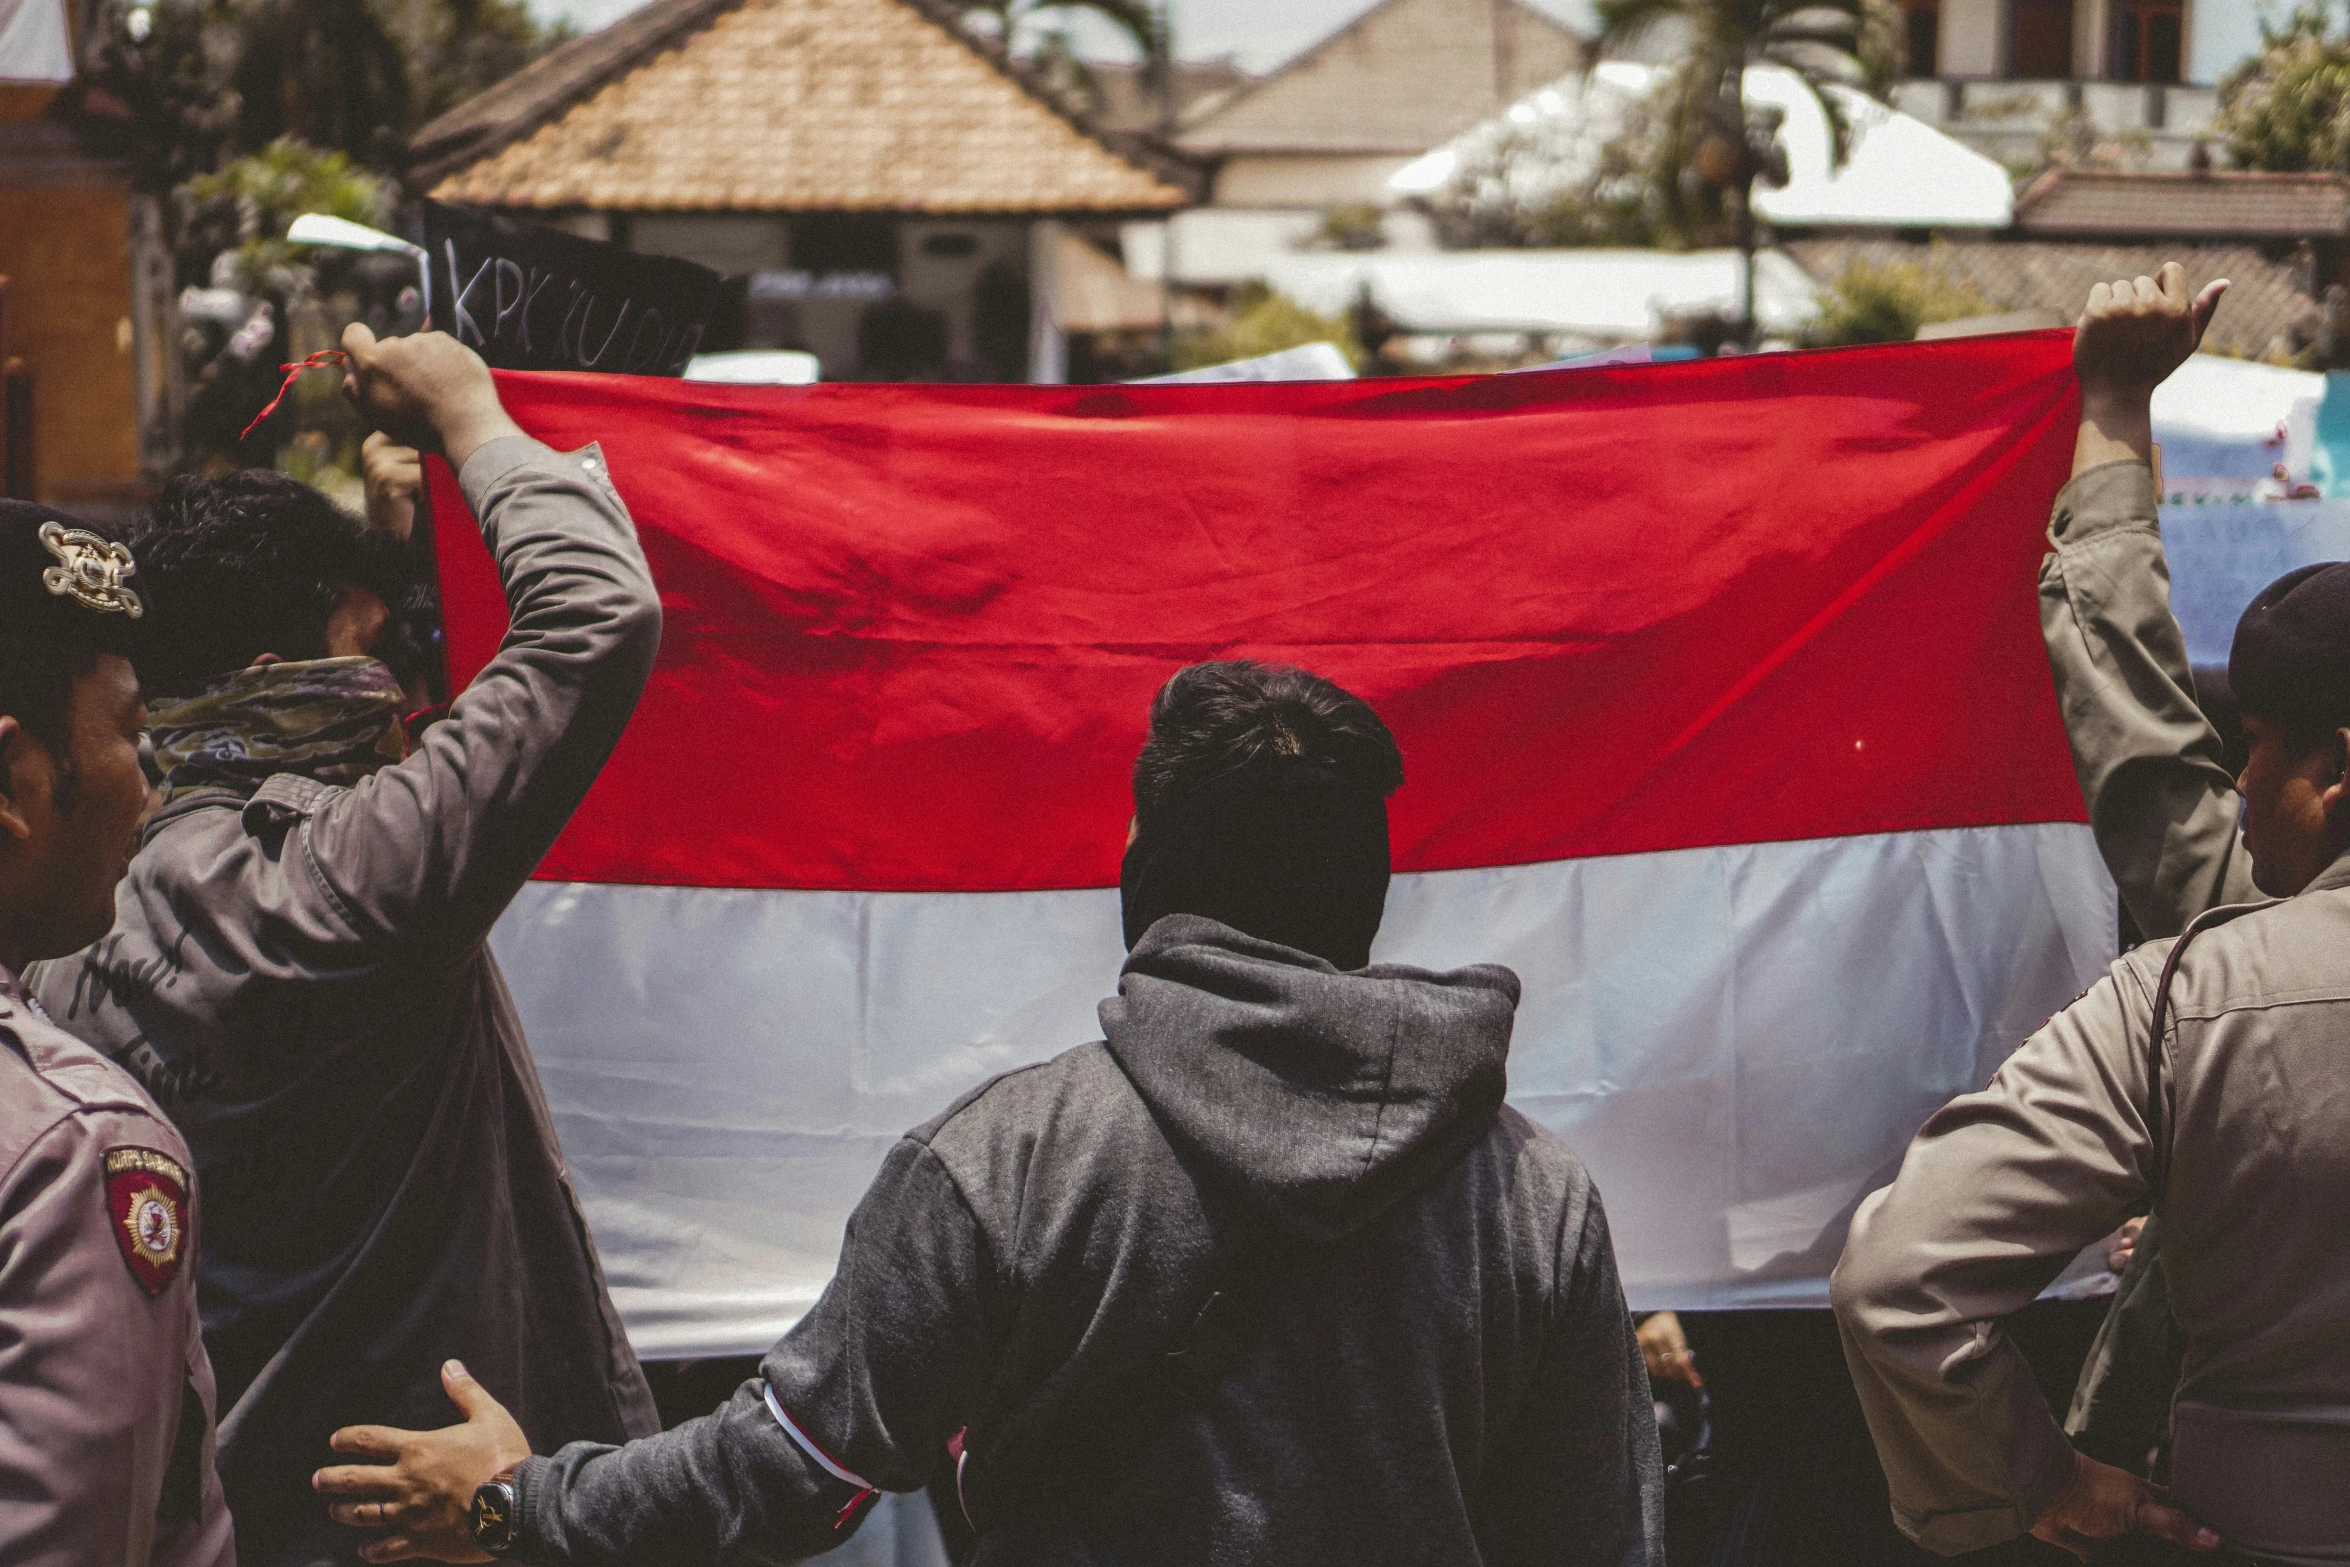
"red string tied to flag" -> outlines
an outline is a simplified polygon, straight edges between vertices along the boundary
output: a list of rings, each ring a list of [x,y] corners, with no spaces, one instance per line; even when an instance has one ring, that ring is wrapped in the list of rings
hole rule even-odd
[[[348,355],[340,349],[329,348],[316,351],[296,363],[281,364],[284,378],[276,394],[240,433],[238,440],[244,440],[275,412],[303,373],[311,369],[332,366],[348,366]]]

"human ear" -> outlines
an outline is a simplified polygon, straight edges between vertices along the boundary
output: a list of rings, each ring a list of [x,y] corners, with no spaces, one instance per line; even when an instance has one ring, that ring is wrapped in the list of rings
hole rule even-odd
[[[14,766],[19,750],[18,742],[22,735],[20,723],[13,716],[0,716],[0,834],[21,841],[27,841],[32,834],[31,824],[25,817],[19,804],[14,776]]]
[[[2336,730],[2329,743],[2329,770],[2332,778],[2321,793],[2321,802],[2329,818],[2350,796],[2350,728]]]

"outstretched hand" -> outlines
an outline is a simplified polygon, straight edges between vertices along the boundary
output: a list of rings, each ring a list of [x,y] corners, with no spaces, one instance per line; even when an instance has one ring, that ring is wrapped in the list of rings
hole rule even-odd
[[[313,1477],[314,1489],[333,1498],[327,1512],[337,1523],[386,1531],[383,1536],[359,1547],[363,1559],[378,1563],[423,1558],[466,1564],[494,1560],[473,1544],[469,1520],[470,1501],[479,1485],[506,1472],[531,1454],[527,1439],[509,1413],[455,1360],[442,1368],[443,1387],[466,1421],[431,1433],[370,1426],[345,1427],[329,1440],[333,1450],[370,1461],[320,1469]]]
[[[2085,1561],[2098,1543],[2126,1535],[2154,1535],[2195,1552],[2215,1551],[2221,1542],[2217,1534],[2169,1503],[2167,1489],[2122,1469],[2095,1460],[2076,1452],[2076,1474],[2072,1488],[2036,1521],[2029,1533]]]
[[[2086,397],[2101,394],[2145,397],[2195,352],[2229,283],[2218,279],[2190,298],[2182,265],[2166,262],[2154,276],[2096,284],[2076,328],[2074,360]]]
[[[521,432],[505,412],[487,366],[479,356],[446,333],[428,332],[379,340],[364,323],[353,323],[346,329],[341,343],[349,362],[343,385],[368,421],[400,445],[440,453],[457,469],[485,441]]]

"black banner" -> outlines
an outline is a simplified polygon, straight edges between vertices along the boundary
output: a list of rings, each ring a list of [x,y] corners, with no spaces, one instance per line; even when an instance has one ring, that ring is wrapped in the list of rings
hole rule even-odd
[[[642,255],[498,214],[425,201],[424,226],[432,284],[432,324],[473,348],[494,368],[581,371],[677,376],[697,350],[719,297],[720,275],[686,260]]]

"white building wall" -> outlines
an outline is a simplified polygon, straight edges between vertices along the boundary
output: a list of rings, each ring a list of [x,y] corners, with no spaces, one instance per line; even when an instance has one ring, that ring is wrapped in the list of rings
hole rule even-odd
[[[1391,175],[1413,160],[1411,156],[1344,154],[1235,154],[1226,159],[1216,178],[1213,201],[1216,206],[1263,209],[1324,209],[1336,206],[1367,204],[1385,205],[1390,198],[1385,184]]]
[[[786,228],[783,219],[772,214],[634,213],[629,220],[629,247],[637,253],[681,258],[706,266],[724,275],[747,274],[782,268],[786,263]]]
[[[2185,0],[2186,53],[2184,73],[2187,84],[2213,86],[2259,49],[2262,20],[2281,25],[2290,11],[2288,0]],[[1941,77],[1993,77],[2003,74],[2006,62],[2006,0],[1942,0],[1939,45]],[[2089,81],[2104,76],[2110,62],[2112,0],[2076,0],[2074,24],[2074,75]],[[2342,0],[2327,0],[2338,21],[2345,19]]]
[[[1943,0],[1940,10],[1939,66],[1941,76],[1988,77],[1999,73],[2002,54],[2002,0]]]
[[[2074,0],[2072,59],[2074,77],[2092,80],[2101,78],[2106,74],[2110,39],[2109,8],[2105,0]]]

